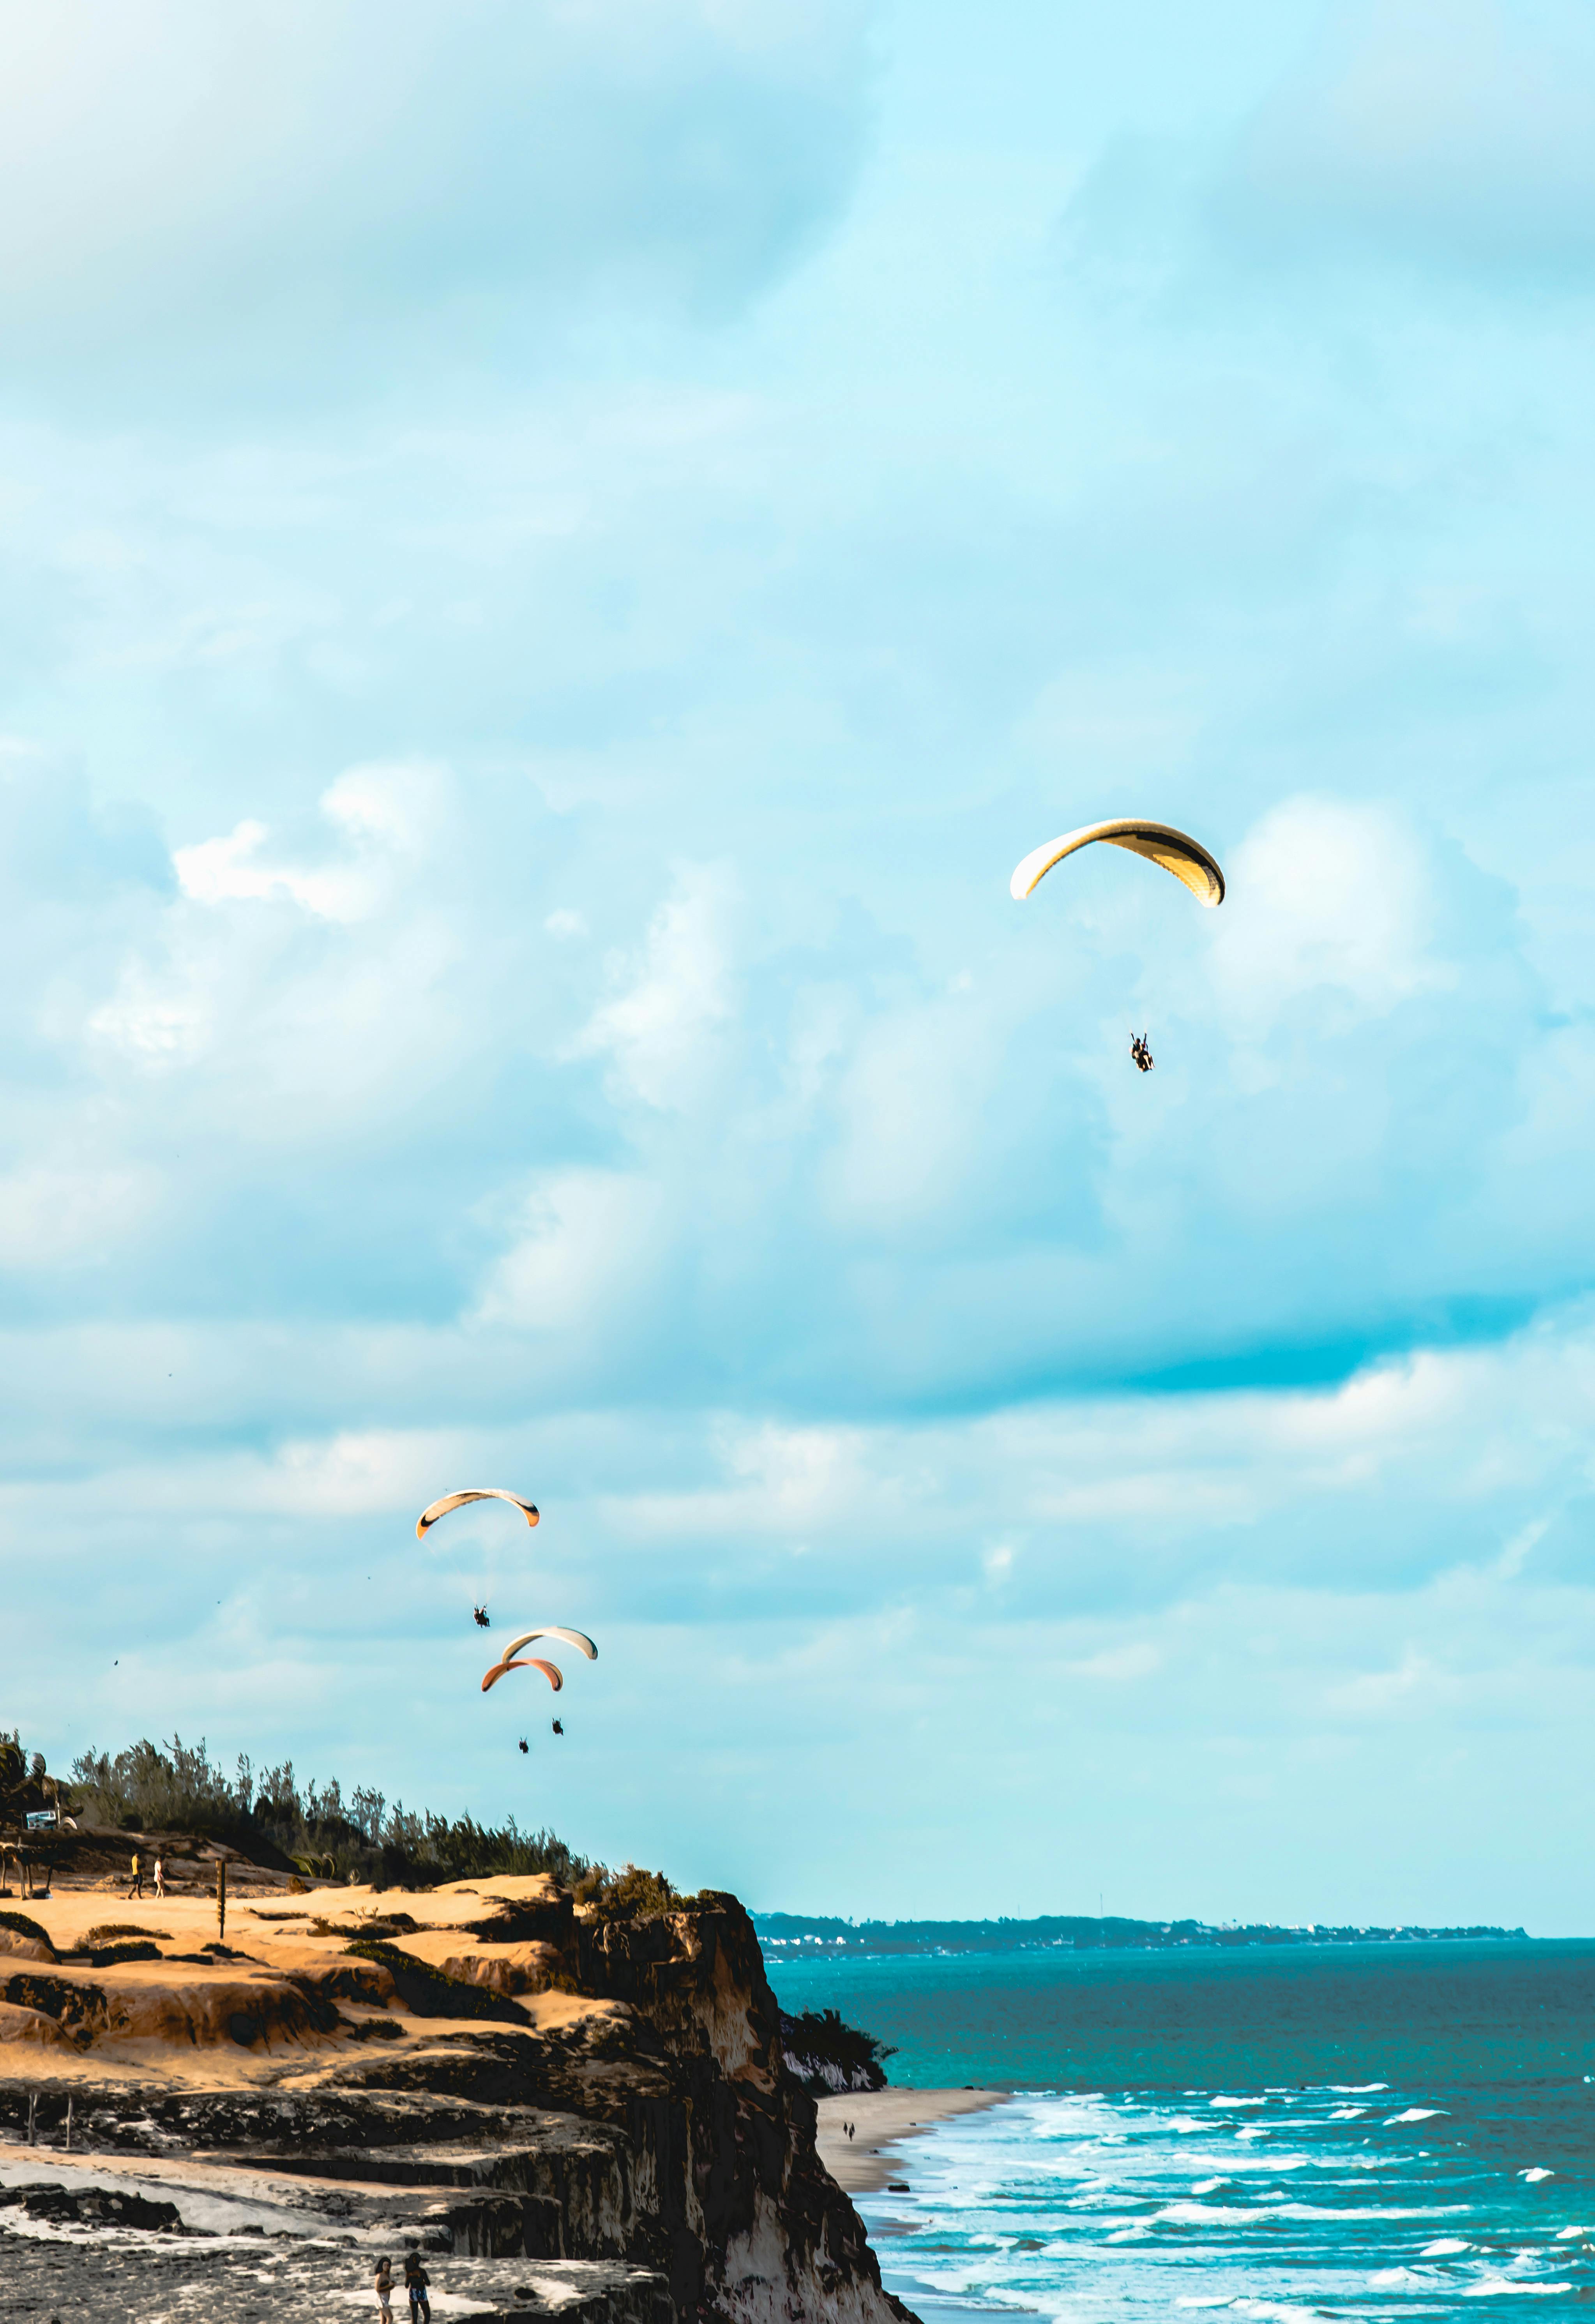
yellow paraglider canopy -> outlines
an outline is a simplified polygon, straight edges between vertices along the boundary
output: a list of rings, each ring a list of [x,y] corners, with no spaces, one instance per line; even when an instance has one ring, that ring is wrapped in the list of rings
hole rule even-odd
[[[1026,899],[1053,865],[1088,845],[1102,842],[1122,847],[1157,863],[1182,882],[1204,906],[1216,907],[1224,899],[1225,881],[1218,861],[1193,837],[1171,826],[1137,817],[1102,821],[1078,829],[1037,847],[1019,864],[1010,879],[1010,893],[1017,901]]]

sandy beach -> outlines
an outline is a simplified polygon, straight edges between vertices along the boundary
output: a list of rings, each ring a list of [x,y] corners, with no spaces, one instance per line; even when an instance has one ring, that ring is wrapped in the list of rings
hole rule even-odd
[[[949,2116],[1000,2104],[1007,2091],[968,2089],[887,2089],[876,2092],[830,2097],[818,2101],[817,2146],[820,2158],[842,2189],[850,2193],[873,2191],[908,2173],[908,2162],[897,2146]],[[855,2135],[849,2141],[843,2126],[852,2123]]]

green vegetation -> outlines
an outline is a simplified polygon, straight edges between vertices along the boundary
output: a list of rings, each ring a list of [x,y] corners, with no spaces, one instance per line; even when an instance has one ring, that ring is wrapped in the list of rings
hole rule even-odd
[[[493,1874],[548,1874],[573,1886],[595,1868],[550,1832],[522,1833],[512,1817],[502,1827],[483,1826],[469,1815],[450,1819],[388,1803],[383,1793],[359,1785],[346,1794],[339,1781],[299,1783],[291,1760],[256,1775],[247,1756],[240,1756],[233,1776],[209,1759],[206,1742],[189,1748],[177,1735],[161,1748],[145,1739],[115,1757],[87,1750],[74,1764],[70,1782],[78,1821],[130,1830],[209,1834],[312,1877],[418,1887]]]
[[[834,2008],[793,2014],[781,2013],[782,2045],[788,2065],[807,2089],[818,2096],[881,2089],[886,2084],[884,2060],[896,2052],[880,2040],[845,2024]]]
[[[30,1756],[23,1746],[19,1729],[7,1735],[0,1729],[0,1831],[21,1826],[28,1814],[41,1812],[57,1806],[57,1782],[48,1772],[44,1754],[36,1751]]]
[[[291,1760],[257,1773],[242,1754],[232,1775],[209,1758],[206,1741],[189,1747],[176,1735],[161,1746],[144,1739],[115,1755],[86,1750],[59,1788],[62,1811],[85,1824],[135,1832],[191,1833],[226,1840],[254,1858],[311,1878],[415,1889],[491,1876],[550,1876],[604,1921],[651,1915],[687,1904],[664,1874],[628,1864],[617,1871],[585,1858],[550,1831],[524,1832],[512,1817],[501,1826],[484,1825],[468,1814],[451,1819],[405,1806],[368,1787],[298,1779]],[[28,1759],[18,1735],[0,1738],[0,1823],[26,1811],[8,1807],[13,1796],[32,1807],[55,1801],[57,1785],[40,1753]]]
[[[618,1874],[600,1866],[591,1867],[575,1883],[574,1892],[576,1904],[591,1909],[600,1921],[644,1917],[669,1911],[693,1900],[679,1896],[663,1872],[650,1872],[628,1863]]]

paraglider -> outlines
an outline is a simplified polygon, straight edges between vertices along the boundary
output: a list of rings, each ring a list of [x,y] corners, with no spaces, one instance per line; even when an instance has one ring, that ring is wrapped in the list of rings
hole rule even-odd
[[[563,1737],[565,1731],[561,1720],[556,1717],[551,1723],[551,1730],[555,1736]]]
[[[1019,863],[1010,879],[1010,893],[1017,901],[1027,899],[1047,872],[1066,857],[1099,841],[1124,848],[1160,865],[1185,886],[1203,905],[1216,908],[1224,899],[1226,883],[1217,860],[1194,838],[1174,827],[1139,818],[1118,818],[1083,826],[1036,848]]]
[[[554,1692],[561,1691],[564,1683],[562,1674],[557,1665],[539,1658],[531,1657],[516,1661],[507,1656],[485,1673],[481,1683],[482,1692],[487,1692],[507,1672],[535,1668],[547,1677]]]
[[[490,1627],[490,1618],[484,1607],[476,1605],[474,1609],[474,1619],[477,1627],[484,1628]]]
[[[530,1748],[529,1743],[525,1738],[521,1738],[518,1743],[518,1748],[522,1755],[528,1755]]]
[[[506,1664],[525,1646],[540,1638],[556,1638],[577,1649],[591,1662],[597,1659],[597,1648],[590,1637],[576,1630],[558,1626],[548,1626],[531,1629],[514,1637],[504,1649],[502,1658]]]
[[[417,1520],[416,1530],[418,1539],[423,1537],[429,1527],[444,1516],[461,1506],[484,1499],[498,1499],[507,1502],[521,1510],[530,1527],[539,1524],[539,1512],[535,1505],[508,1489],[467,1489],[448,1494],[429,1505]]]
[[[1188,889],[1204,907],[1216,908],[1225,898],[1225,881],[1218,862],[1197,840],[1172,826],[1139,818],[1117,818],[1083,826],[1034,850],[1020,862],[1010,877],[1010,893],[1016,900],[1027,899],[1047,872],[1065,859],[1094,844],[1103,843],[1132,852],[1160,866]],[[1155,1068],[1147,1034],[1130,1034],[1131,1060],[1143,1075]]]

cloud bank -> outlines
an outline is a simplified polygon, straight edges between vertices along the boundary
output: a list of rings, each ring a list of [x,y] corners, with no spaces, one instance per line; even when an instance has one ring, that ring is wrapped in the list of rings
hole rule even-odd
[[[1122,1910],[1587,1924],[1592,1899],[1553,1782],[1589,1743],[1591,1028],[1589,346],[1579,332],[1582,38],[1571,15],[1300,11],[1268,36],[1156,11],[1156,69],[1113,32],[1021,15],[979,70],[951,20],[661,5],[408,14],[385,40],[364,7],[219,19],[141,5],[1,14],[0,288],[18,350],[0,392],[0,1261],[6,1600],[31,1640],[6,1713],[56,1756],[177,1727],[446,1805],[552,1821],[584,1847],[816,1910],[1065,1910],[1103,1886]],[[568,1748],[521,1756],[476,1694],[470,1605],[487,1591],[495,1619],[577,1621],[604,1648],[569,1688]],[[1011,864],[1050,830],[1135,810],[1194,828],[1227,867],[1221,913],[1105,849],[1010,902]],[[414,1543],[424,1500],[489,1473],[543,1506],[530,1545],[478,1510]],[[1560,93],[1531,155],[1523,109],[1548,77]]]

